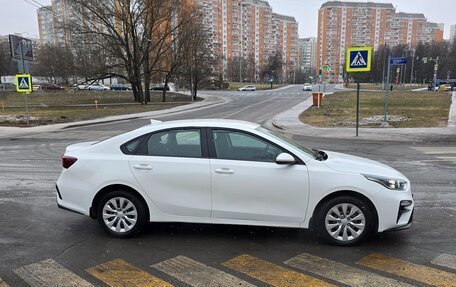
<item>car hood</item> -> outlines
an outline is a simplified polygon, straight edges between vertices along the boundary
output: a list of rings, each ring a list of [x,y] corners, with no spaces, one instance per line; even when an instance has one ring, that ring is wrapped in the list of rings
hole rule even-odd
[[[83,142],[70,145],[66,147],[66,152],[69,152],[78,150],[82,149],[86,147],[92,146],[94,144],[99,142],[97,141],[91,141],[89,142]]]
[[[389,177],[401,179],[407,179],[403,174],[393,168],[389,166],[376,161],[371,160],[359,157],[346,154],[328,151],[324,151],[328,154],[328,159],[322,162],[323,164],[332,169],[343,172],[356,173],[370,175],[376,175],[385,177]]]

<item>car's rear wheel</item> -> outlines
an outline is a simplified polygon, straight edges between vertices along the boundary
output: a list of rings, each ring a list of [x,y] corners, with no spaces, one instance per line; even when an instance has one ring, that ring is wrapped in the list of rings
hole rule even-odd
[[[122,190],[118,190],[106,194],[101,200],[98,207],[98,218],[100,223],[111,236],[121,238],[127,238],[135,235],[141,231],[146,222],[147,212],[143,202],[130,192]]]
[[[374,224],[374,216],[368,204],[362,200],[358,198],[350,196],[341,196],[330,199],[322,205],[316,216],[317,231],[327,243],[343,246],[351,246],[359,244],[371,235]]]

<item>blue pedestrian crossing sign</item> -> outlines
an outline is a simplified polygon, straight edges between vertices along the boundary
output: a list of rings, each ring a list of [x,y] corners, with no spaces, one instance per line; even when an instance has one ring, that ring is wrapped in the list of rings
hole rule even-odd
[[[29,74],[20,74],[16,75],[16,88],[17,92],[24,93],[28,93],[32,92],[32,86],[31,75]]]
[[[373,54],[373,47],[351,47],[347,49],[346,62],[346,72],[367,72],[371,71],[371,65]]]

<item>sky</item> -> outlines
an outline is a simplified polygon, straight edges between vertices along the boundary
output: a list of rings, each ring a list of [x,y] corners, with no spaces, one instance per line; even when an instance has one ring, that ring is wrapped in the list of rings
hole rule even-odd
[[[39,4],[45,5],[49,5],[52,0],[0,0],[0,35],[5,35],[15,33],[21,33],[25,37],[33,37],[38,38],[38,29],[36,9]],[[445,38],[449,39],[450,26],[456,23],[456,19],[453,20],[456,10],[456,0],[376,0],[372,2],[392,3],[396,8],[397,12],[418,13],[424,13],[430,22],[445,23]],[[268,0],[274,12],[290,16],[294,16],[299,23],[299,31],[300,37],[315,37],[317,34],[317,11],[326,0]],[[351,0],[351,2],[365,2],[367,1]]]

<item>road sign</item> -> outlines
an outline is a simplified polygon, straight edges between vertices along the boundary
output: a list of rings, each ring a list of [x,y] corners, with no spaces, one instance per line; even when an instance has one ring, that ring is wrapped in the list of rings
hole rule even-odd
[[[368,72],[371,70],[371,66],[373,51],[372,47],[351,47],[347,49],[346,62],[346,72]]]
[[[393,65],[403,65],[407,64],[407,58],[402,58],[398,57],[396,58],[391,58],[390,60],[390,64]]]
[[[24,93],[28,93],[32,92],[32,86],[31,75],[29,74],[20,74],[16,75],[16,88],[17,92]]]
[[[14,35],[9,35],[9,38],[11,54],[12,59],[16,60],[33,61],[33,55],[32,40],[28,39]]]

